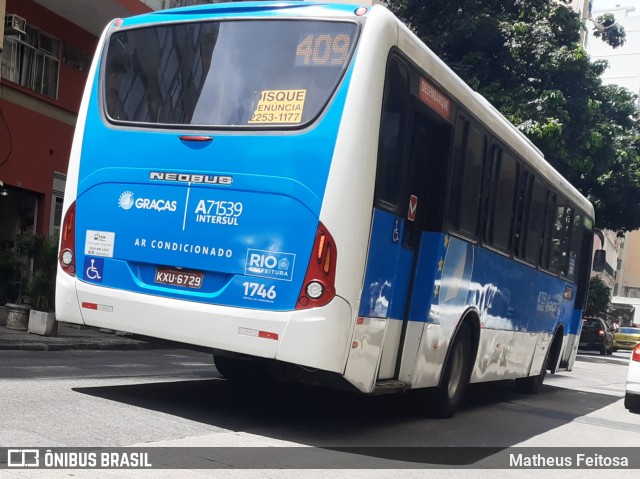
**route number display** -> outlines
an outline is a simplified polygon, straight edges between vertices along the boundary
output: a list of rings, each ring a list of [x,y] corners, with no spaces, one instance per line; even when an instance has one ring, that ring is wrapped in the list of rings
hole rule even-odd
[[[343,66],[349,58],[351,38],[347,33],[333,34],[324,33],[322,34],[302,34],[296,49],[296,66]]]

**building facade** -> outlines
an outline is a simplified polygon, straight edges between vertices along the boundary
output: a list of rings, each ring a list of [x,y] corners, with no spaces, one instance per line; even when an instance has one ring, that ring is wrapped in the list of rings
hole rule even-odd
[[[137,0],[111,0],[98,2],[79,0],[0,0],[0,17],[4,18],[0,35],[1,58],[0,91],[0,210],[0,250],[11,248],[16,234],[22,232],[55,235],[59,226],[68,160],[76,119],[89,66],[101,31],[111,18],[151,11],[151,7]]]
[[[590,35],[587,44],[587,48],[592,60],[606,60],[609,66],[602,76],[603,82],[607,84],[615,84],[626,88],[636,95],[640,95],[640,2],[629,0],[621,0],[618,7],[607,10],[594,10],[592,14],[594,18],[606,13],[614,14],[615,22],[625,28],[626,40],[623,46],[614,49],[599,39]]]
[[[0,0],[0,46],[0,251],[10,249],[17,234],[23,232],[55,236],[59,229],[68,160],[76,120],[89,67],[99,38],[105,26],[111,19],[149,12],[153,10],[213,2],[206,0]]]
[[[591,35],[587,38],[587,50],[592,60],[607,60],[609,66],[602,76],[603,82],[607,84],[615,84],[626,88],[636,95],[640,95],[640,10],[640,2],[632,0],[620,0],[614,7],[604,10],[598,10],[594,7],[591,17],[595,18],[607,13],[613,13],[616,23],[625,28],[626,40],[624,45],[614,49],[599,39]],[[628,322],[640,323],[640,231],[626,232],[620,243],[620,247],[612,290],[613,294],[611,312],[618,316],[625,314],[631,318]]]

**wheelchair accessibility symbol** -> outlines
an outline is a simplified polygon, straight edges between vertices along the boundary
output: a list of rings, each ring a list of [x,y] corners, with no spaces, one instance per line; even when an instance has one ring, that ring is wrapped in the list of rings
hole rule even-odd
[[[101,283],[103,278],[104,260],[103,258],[99,258],[86,256],[84,262],[84,275],[85,279],[95,282]]]

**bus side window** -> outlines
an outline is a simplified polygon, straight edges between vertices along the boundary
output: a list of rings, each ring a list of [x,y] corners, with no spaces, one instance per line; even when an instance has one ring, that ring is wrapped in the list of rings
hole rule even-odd
[[[451,212],[453,223],[458,231],[468,237],[476,238],[478,231],[481,191],[486,143],[485,135],[463,118],[459,118],[456,125],[456,134],[454,146],[454,157],[452,173],[452,186],[451,191],[452,205]]]
[[[566,254],[566,246],[567,226],[566,221],[567,209],[563,202],[559,201],[555,209],[555,219],[552,230],[550,262],[549,269],[556,274],[561,271],[561,267],[564,266]]]
[[[391,59],[388,66],[385,87],[379,139],[378,162],[376,181],[375,200],[375,205],[398,213],[404,173],[404,163],[407,125],[407,115],[409,103],[409,75],[405,66],[396,59]]]
[[[531,204],[529,210],[529,215],[528,226],[525,228],[527,232],[524,238],[524,259],[530,263],[536,265],[540,264],[542,247],[545,229],[545,217],[546,195],[547,191],[544,185],[538,179],[534,179],[532,187],[531,198]]]
[[[559,262],[560,270],[560,274],[564,276],[568,275],[570,263],[570,255],[571,239],[572,227],[574,219],[574,209],[568,206],[565,210],[564,216],[562,222],[562,231],[560,241]]]
[[[514,219],[514,208],[516,197],[516,186],[518,177],[519,165],[517,161],[506,151],[502,151],[500,155],[496,158],[497,163],[495,167],[495,178],[490,193],[493,199],[488,225],[490,225],[490,243],[494,246],[506,252],[510,250],[512,243],[512,235]]]
[[[573,222],[571,226],[571,235],[569,249],[568,262],[566,275],[569,280],[575,280],[579,260],[580,262],[580,254],[583,235],[582,236],[583,224],[582,215],[577,212],[574,215]]]
[[[553,263],[552,258],[554,254],[554,247],[553,240],[555,223],[556,201],[557,195],[551,191],[548,191],[545,206],[545,227],[544,232],[541,265],[544,269],[557,273],[557,268],[553,271]]]
[[[526,254],[525,247],[528,234],[527,226],[529,222],[531,213],[531,206],[534,177],[530,172],[526,171],[521,173],[517,188],[517,193],[515,209],[514,226],[514,235],[513,239],[514,243],[514,255],[522,259],[526,260]]]
[[[405,209],[400,210],[407,218],[410,195],[414,195],[418,200],[414,221],[409,222],[406,231],[408,236],[403,246],[416,249],[419,245],[422,231],[442,231],[443,221],[443,206],[445,194],[446,173],[450,144],[450,126],[439,120],[433,115],[417,107],[412,116],[410,149],[409,153],[408,188],[405,204]]]

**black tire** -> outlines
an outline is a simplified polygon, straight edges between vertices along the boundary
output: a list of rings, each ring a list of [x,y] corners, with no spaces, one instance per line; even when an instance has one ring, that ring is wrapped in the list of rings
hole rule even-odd
[[[275,378],[264,361],[247,357],[237,357],[225,356],[214,354],[213,357],[215,367],[222,376],[236,384],[245,387],[262,387],[267,386],[275,382]]]
[[[519,392],[529,394],[536,394],[540,391],[547,373],[547,369],[546,358],[545,360],[545,364],[541,371],[538,375],[521,378],[516,379],[516,388]]]
[[[606,351],[606,355],[612,356],[610,355],[612,355],[614,351],[613,348],[608,348]]]
[[[538,375],[515,379],[516,388],[519,392],[529,394],[536,394],[540,391],[549,368],[549,362],[550,356],[553,346],[553,341],[549,347],[545,357],[542,369]]]
[[[219,373],[227,379],[232,380],[238,380],[247,379],[247,374],[250,369],[250,360],[242,360],[226,356],[222,356],[214,354],[213,357],[215,366]]]
[[[430,392],[428,415],[435,418],[451,418],[462,404],[463,396],[470,379],[472,362],[471,351],[471,332],[468,324],[462,324],[453,341],[448,354],[439,386]]]
[[[600,348],[599,353],[600,351],[600,355],[606,355],[607,349],[606,345],[602,345]]]
[[[627,393],[625,396],[624,403],[624,407],[629,410],[633,412],[640,412],[640,396]]]

